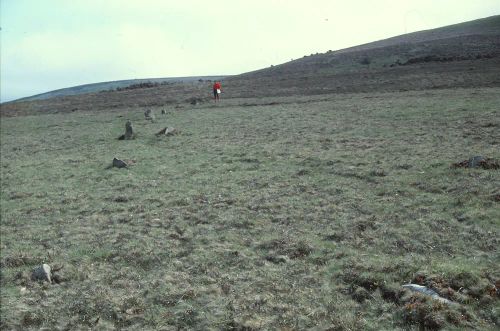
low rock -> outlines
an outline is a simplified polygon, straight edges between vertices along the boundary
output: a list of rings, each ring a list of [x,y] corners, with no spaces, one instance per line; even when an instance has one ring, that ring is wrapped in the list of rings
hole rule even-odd
[[[50,283],[52,282],[52,278],[51,267],[47,264],[43,264],[43,265],[35,267],[32,272],[31,279],[34,281],[47,281]]]
[[[162,109],[161,112],[162,115],[165,115],[166,114],[166,110],[164,109]]]
[[[202,103],[203,103],[203,99],[201,98],[196,97],[192,97],[192,98],[187,99],[187,103],[188,102],[192,105],[196,105]]]
[[[175,128],[171,127],[167,127],[161,130],[157,133],[156,132],[156,136],[166,135],[169,136],[178,134],[179,132],[180,131]]]
[[[414,284],[405,284],[401,286],[413,292],[417,292],[429,296],[433,299],[447,304],[459,304],[457,303],[449,300],[440,296],[439,295],[438,293],[431,289],[425,286]]]
[[[468,160],[468,167],[471,168],[475,168],[479,167],[480,163],[484,161],[486,159],[482,156],[474,156]]]
[[[129,165],[123,161],[119,159],[115,158],[114,158],[112,162],[112,167],[123,168],[125,168]]]

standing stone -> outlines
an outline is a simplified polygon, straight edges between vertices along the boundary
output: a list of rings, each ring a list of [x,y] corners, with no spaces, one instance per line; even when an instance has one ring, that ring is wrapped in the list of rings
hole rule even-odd
[[[166,110],[164,109],[162,109],[161,112],[162,115],[165,115],[166,114]]]
[[[126,140],[133,139],[134,136],[133,131],[132,125],[130,121],[128,120],[125,125],[125,138]]]
[[[146,121],[147,120],[152,120],[150,121],[154,122],[155,117],[151,110],[152,109],[147,109],[144,113]]]
[[[35,281],[48,281],[50,284],[52,281],[51,268],[48,264],[44,264],[35,268],[34,267],[31,277],[31,279]]]
[[[128,120],[125,125],[125,134],[120,135],[118,138],[118,140],[126,140],[135,139],[135,135],[133,132],[133,130],[131,122]]]

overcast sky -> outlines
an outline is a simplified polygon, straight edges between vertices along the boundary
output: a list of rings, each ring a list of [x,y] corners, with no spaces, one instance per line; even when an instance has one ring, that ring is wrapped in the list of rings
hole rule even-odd
[[[1,102],[66,87],[98,82],[127,79],[142,78],[237,74],[278,64],[313,53],[340,49],[402,34],[500,14],[500,0],[492,0],[256,0],[1,0],[1,48]]]

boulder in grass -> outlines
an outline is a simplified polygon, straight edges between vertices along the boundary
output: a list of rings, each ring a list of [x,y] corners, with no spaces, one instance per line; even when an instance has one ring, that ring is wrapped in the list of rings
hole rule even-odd
[[[43,264],[40,266],[38,266],[34,268],[32,272],[31,279],[34,281],[46,281],[50,283],[52,283],[52,278],[51,267],[47,264]]]
[[[421,293],[430,297],[435,300],[440,302],[443,303],[451,305],[458,305],[458,303],[454,302],[442,297],[436,292],[434,290],[424,286],[416,284],[403,284],[402,287],[411,291]]]
[[[175,135],[179,133],[179,130],[175,128],[171,127],[167,127],[161,130],[157,133],[156,132],[156,136],[160,136],[164,135],[168,136]]]
[[[114,158],[112,163],[112,167],[123,168],[125,168],[129,165],[123,161],[119,159],[115,158]]]
[[[204,100],[202,98],[196,97],[192,97],[186,100],[186,101],[190,103],[191,105],[195,105],[203,103]]]
[[[476,168],[480,166],[481,162],[484,162],[485,160],[486,159],[482,156],[473,156],[475,157],[471,157],[468,161],[468,167],[471,168]]]
[[[166,110],[164,109],[162,109],[161,112],[162,115],[165,115],[166,114]]]
[[[152,120],[150,121],[154,122],[155,117],[151,110],[152,109],[147,109],[144,113],[146,121],[147,120]]]

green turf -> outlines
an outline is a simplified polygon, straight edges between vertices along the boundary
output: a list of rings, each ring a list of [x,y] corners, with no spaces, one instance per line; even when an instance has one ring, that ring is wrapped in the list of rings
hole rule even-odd
[[[143,108],[5,118],[1,120],[1,329],[143,329],[338,330],[382,330],[432,328],[494,329],[499,326],[499,302],[493,286],[499,281],[500,170],[451,168],[451,164],[479,155],[500,159],[500,90],[487,88],[414,92],[225,100],[219,105],[204,104],[160,114],[158,107],[154,124],[144,119]],[[419,295],[404,292],[401,285],[412,281],[427,284],[459,305],[448,306]],[[42,263],[59,266],[60,284],[39,284],[28,279],[32,268]],[[117,141],[127,119],[131,120],[138,139]],[[179,135],[156,138],[154,134],[167,125],[181,130]],[[132,163],[128,169],[107,168],[114,156]]]

